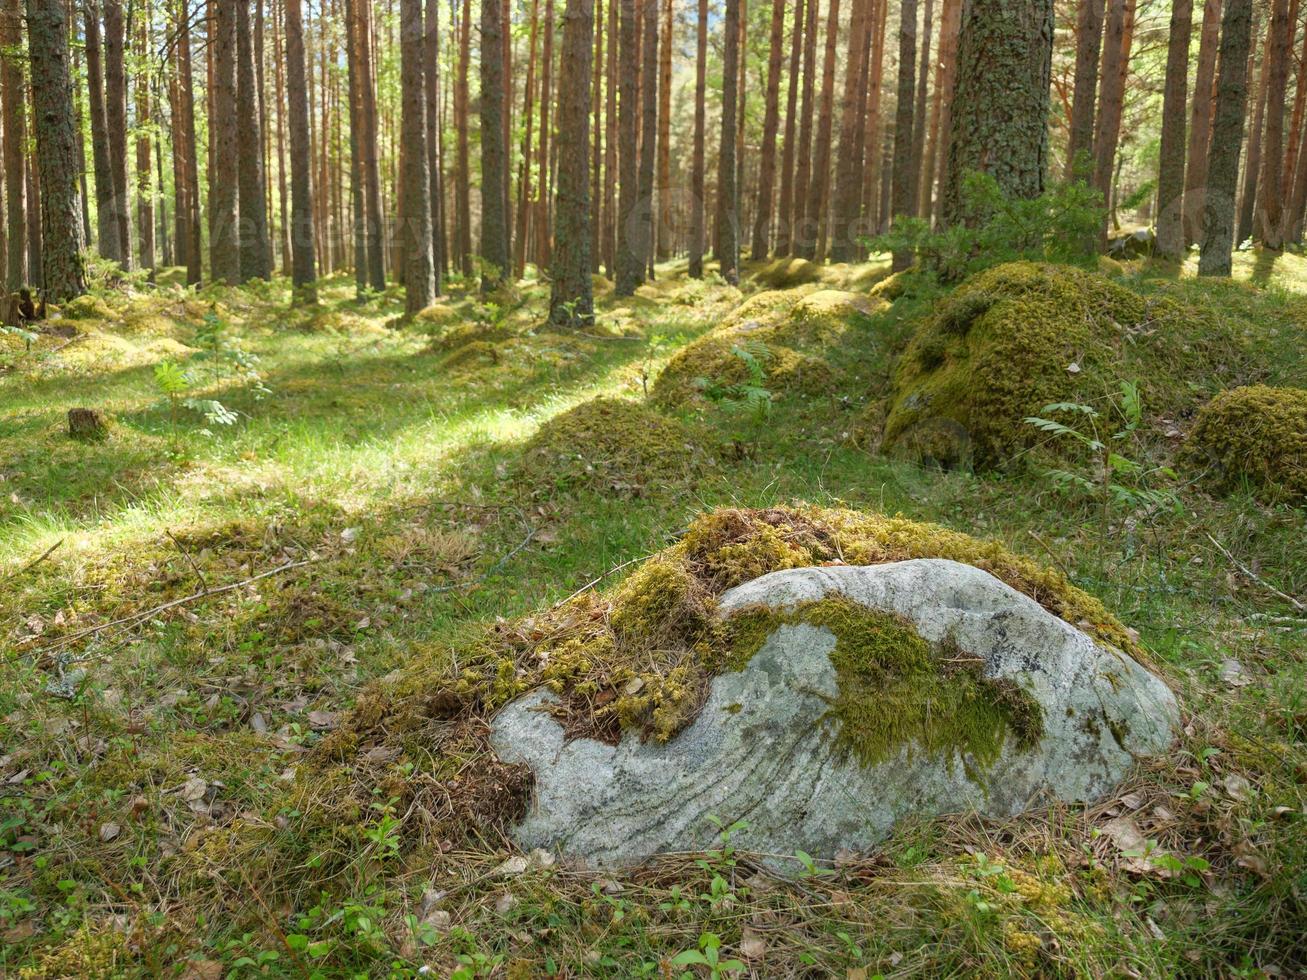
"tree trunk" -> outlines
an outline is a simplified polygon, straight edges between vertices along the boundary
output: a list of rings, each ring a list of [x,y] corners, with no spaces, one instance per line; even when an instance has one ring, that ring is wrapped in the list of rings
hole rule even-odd
[[[404,282],[406,316],[410,317],[430,305],[436,290],[432,249],[429,159],[428,153],[425,72],[425,37],[422,0],[400,0],[402,184],[401,238],[405,260]]]
[[[972,222],[981,216],[969,214],[961,193],[962,181],[970,171],[991,174],[1004,194],[1012,198],[1035,198],[1043,193],[1048,153],[1047,127],[1054,21],[1052,0],[997,0],[983,6],[976,4],[965,7],[959,38],[958,69],[942,205],[943,224],[950,225]]]
[[[859,145],[859,119],[864,117],[865,68],[864,64],[865,38],[868,33],[870,0],[853,0],[848,41],[848,51],[841,110],[841,125],[833,201],[833,216],[834,226],[831,241],[830,257],[832,262],[848,262],[856,258],[860,225],[860,202],[862,187],[862,163]]]
[[[590,93],[584,83],[561,86],[558,120],[560,138],[558,146],[557,197],[555,212],[555,247],[552,252],[550,322],[557,326],[578,328],[593,322],[593,304],[590,249],[591,245],[588,160],[590,117]],[[587,79],[590,73],[594,39],[594,0],[567,0],[564,16],[562,60],[576,79]]]
[[[528,218],[533,202],[531,187],[532,140],[534,131],[535,113],[534,103],[537,36],[539,17],[539,0],[532,0],[531,10],[527,68],[524,90],[524,111],[525,127],[521,147],[521,161],[519,169],[518,192],[514,249],[514,268],[517,279],[524,277],[528,246],[527,240],[529,229]]]
[[[97,215],[97,251],[102,258],[121,262],[118,236],[114,213],[115,193],[107,139],[102,68],[99,7],[95,0],[88,0],[83,8],[88,96]]]
[[[28,0],[27,13],[36,154],[41,181],[42,267],[46,297],[61,303],[86,292],[82,250],[84,246],[77,179],[83,163],[78,157],[69,61],[67,8],[63,0]]]
[[[301,303],[316,303],[316,266],[310,169],[311,164],[308,98],[301,5],[301,0],[285,0],[286,71],[288,104],[287,110],[290,147],[291,193],[290,237],[292,253],[292,279],[295,298]]]
[[[1267,58],[1271,66],[1267,94],[1267,116],[1264,141],[1260,215],[1261,241],[1266,248],[1280,251],[1288,235],[1284,224],[1284,182],[1283,119],[1292,36],[1296,26],[1288,8],[1288,0],[1273,0],[1268,40]]]
[[[878,230],[881,213],[878,191],[883,163],[883,132],[881,104],[884,78],[884,56],[889,16],[889,0],[876,0],[878,9],[875,24],[868,76],[864,127],[866,131],[866,162],[861,196],[868,230]],[[949,100],[951,104],[953,90],[949,88]]]
[[[554,0],[546,0],[542,61],[540,105],[540,131],[537,168],[538,178],[535,206],[535,260],[542,267],[548,267],[551,253],[550,229],[550,185],[552,132],[551,128]]]
[[[105,112],[111,168],[114,185],[114,221],[118,231],[118,251],[123,269],[132,269],[132,255],[130,243],[129,199],[127,177],[126,81],[124,62],[126,39],[122,0],[106,0],[104,20],[105,34],[105,68],[106,102]]]
[[[1104,0],[1080,0],[1076,29],[1076,53],[1071,114],[1070,116],[1066,174],[1068,181],[1077,177],[1091,178],[1093,173],[1094,141],[1095,96],[1098,85],[1098,69],[1103,36],[1104,14]],[[1083,152],[1089,158],[1078,164],[1077,156]]]
[[[916,87],[916,103],[914,113],[914,124],[911,173],[917,175],[918,185],[913,192],[915,211],[919,216],[922,209],[921,195],[919,191],[920,179],[923,170],[927,119],[927,101],[931,46],[933,29],[933,0],[926,0],[922,25],[920,58],[919,63],[920,67]],[[924,207],[929,208],[928,195]]]
[[[198,154],[194,115],[194,92],[190,43],[189,12],[188,0],[180,0],[180,22],[177,39],[180,77],[179,94],[182,113],[181,124],[185,131],[184,145],[187,217],[185,230],[189,238],[186,250],[187,258],[187,285],[198,286],[202,279],[202,236],[198,171]]]
[[[805,0],[795,0],[793,7],[794,17],[791,33],[788,83],[780,194],[777,210],[779,225],[777,229],[775,254],[789,254],[791,247],[791,218],[793,207],[795,173],[795,143],[797,131],[797,113],[803,33],[803,24],[805,16]]]
[[[703,278],[703,257],[706,246],[705,239],[705,177],[706,79],[708,12],[708,0],[698,0],[697,48],[692,173],[690,242],[688,276],[698,279]]]
[[[457,223],[457,260],[465,279],[473,275],[471,233],[469,125],[469,82],[471,19],[471,0],[463,0],[459,29],[459,62],[454,94],[454,109],[456,134],[455,204]]]
[[[212,136],[210,150],[210,263],[213,281],[235,285],[240,279],[238,205],[238,150],[236,84],[235,23],[234,3],[217,3],[212,10],[210,53],[213,76],[209,113]]]
[[[776,147],[779,122],[779,93],[783,51],[783,34],[785,7],[784,0],[773,0],[769,45],[769,54],[763,137],[760,159],[757,210],[753,226],[750,254],[753,259],[762,259],[768,254],[772,214],[772,196],[775,180]]]
[[[1222,19],[1222,0],[1205,0],[1199,52],[1190,116],[1187,151],[1184,201],[1185,217],[1185,246],[1193,244],[1202,238],[1201,220],[1205,207],[1204,201],[1211,128],[1215,107],[1216,70]]]
[[[136,79],[137,134],[136,138],[137,222],[138,247],[141,268],[149,271],[150,282],[155,280],[155,267],[154,194],[152,176],[150,73],[142,70]],[[136,15],[140,22],[137,37],[137,56],[143,64],[148,64],[151,55],[149,38],[151,18],[150,4],[146,2]],[[79,161],[83,158],[79,152]]]
[[[1133,35],[1135,0],[1111,0],[1101,68],[1098,114],[1095,131],[1093,186],[1099,190],[1105,203],[1111,203],[1111,190],[1122,115],[1125,86]],[[1107,229],[1106,214],[1100,232],[1100,244],[1105,244]]]
[[[434,296],[440,296],[442,291],[442,277],[446,266],[444,226],[443,169],[443,145],[439,113],[440,85],[439,9],[441,0],[427,0],[424,26],[425,86],[426,130],[430,199],[430,222]]]
[[[600,272],[603,189],[602,179],[605,144],[602,111],[603,106],[604,56],[604,19],[603,0],[596,0],[592,13],[592,32],[594,36],[594,49],[592,53],[591,103],[591,184],[590,191],[591,213],[590,228],[591,250],[591,272],[596,275]]]
[[[819,0],[808,0],[804,36],[802,103],[800,115],[800,130],[794,189],[793,213],[789,223],[789,236],[786,244],[785,255],[799,255],[807,243],[815,242],[816,220],[806,212],[812,164],[814,110],[818,11]]]
[[[673,35],[672,0],[660,0],[663,13],[659,49],[657,177],[656,187],[655,256],[658,261],[666,261],[671,255],[672,224],[671,143],[672,39]]]
[[[249,13],[249,0],[235,0],[237,48],[237,110],[240,121],[238,128],[240,241],[240,272],[242,281],[270,278],[272,269],[270,242],[268,231],[263,159],[263,143],[258,104],[253,38]]]
[[[507,193],[507,164],[503,125],[504,103],[504,61],[502,7],[494,0],[482,3],[481,24],[480,113],[482,153],[482,221],[480,254],[485,265],[482,272],[482,290],[489,292],[505,281],[509,273],[508,235],[506,207]]]
[[[897,97],[895,121],[892,190],[892,217],[906,217],[915,214],[915,192],[917,175],[912,166],[913,116],[916,58],[916,0],[903,0],[901,11]],[[913,257],[910,251],[901,249],[894,252],[892,258],[892,271],[901,271],[912,265]],[[986,19],[983,11],[970,11],[976,19]],[[995,10],[989,15],[996,19],[1003,15]],[[964,33],[969,25],[964,24]]]
[[[360,157],[363,173],[363,190],[369,286],[379,293],[385,289],[385,262],[383,248],[384,231],[378,141],[378,122],[373,63],[373,33],[371,29],[371,5],[363,0],[354,0],[357,25],[357,71],[359,88],[361,133],[360,140]],[[326,190],[319,186],[319,196]]]
[[[823,258],[818,253],[818,244],[825,213],[827,194],[829,188],[834,96],[835,64],[838,54],[839,14],[839,0],[829,0],[825,54],[817,133],[813,153],[812,171],[807,192],[805,213],[816,234],[805,238],[800,244],[797,254],[810,260]]]
[[[603,190],[604,208],[604,225],[602,230],[604,265],[609,278],[615,280],[617,275],[617,233],[618,211],[617,205],[618,163],[618,54],[619,38],[618,15],[618,0],[609,0],[608,19],[607,83],[606,88],[604,166],[606,177]]]
[[[936,72],[929,130],[929,138],[924,160],[919,205],[919,214],[929,221],[936,213],[934,198],[936,179],[940,169],[941,148],[947,145],[947,127],[952,98],[952,87],[956,64],[956,48],[961,9],[961,0],[945,0],[942,7]]]
[[[721,129],[718,174],[717,227],[718,255],[722,276],[730,285],[737,285],[739,280],[738,269],[739,250],[738,237],[738,201],[736,181],[736,121],[739,68],[739,0],[726,0],[725,5]]]
[[[638,37],[635,0],[621,0],[620,37],[620,120],[620,148],[619,206],[616,231],[617,271],[615,293],[619,296],[630,296],[642,282],[644,266],[639,246],[639,234],[637,213],[640,194],[638,160],[638,110],[636,95],[636,84],[638,76]]]
[[[1185,161],[1185,121],[1189,52],[1192,29],[1192,0],[1173,0],[1165,81],[1157,195],[1158,207],[1155,254],[1162,259],[1178,261],[1184,254],[1183,214],[1183,192]]]
[[[1203,202],[1203,233],[1198,273],[1204,276],[1229,276],[1231,271],[1234,227],[1235,194],[1247,96],[1246,62],[1251,42],[1252,0],[1226,0],[1222,20],[1218,77],[1213,121],[1206,173],[1206,191]]]
[[[1261,172],[1261,163],[1263,128],[1265,119],[1270,47],[1271,42],[1269,32],[1266,40],[1267,48],[1261,63],[1261,71],[1257,72],[1256,54],[1258,45],[1258,11],[1254,7],[1253,22],[1250,32],[1250,45],[1247,80],[1248,88],[1252,91],[1254,74],[1259,77],[1254,98],[1245,111],[1251,116],[1247,126],[1247,155],[1243,168],[1243,181],[1237,213],[1235,241],[1236,246],[1253,237],[1258,183]]]
[[[637,210],[641,261],[648,276],[652,279],[654,242],[653,233],[654,184],[657,143],[658,111],[658,0],[644,0],[642,11],[643,21],[643,51],[641,57],[641,106],[642,112],[639,185],[641,191]]]

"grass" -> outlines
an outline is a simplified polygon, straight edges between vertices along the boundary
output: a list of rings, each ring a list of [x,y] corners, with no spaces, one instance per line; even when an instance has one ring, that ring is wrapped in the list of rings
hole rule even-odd
[[[849,436],[864,406],[884,396],[893,358],[933,296],[909,297],[858,321],[830,355],[838,381],[827,395],[778,397],[764,420],[728,402],[696,405],[694,421],[730,452],[725,464],[632,494],[528,489],[515,479],[525,444],[542,423],[595,396],[640,397],[671,355],[718,323],[742,298],[726,286],[691,287],[672,265],[630,302],[603,298],[594,336],[531,335],[545,292],[533,282],[491,307],[455,296],[458,324],[479,319],[514,336],[499,356],[450,361],[442,327],[391,329],[402,302],[394,292],[359,303],[343,278],[323,284],[325,318],[289,311],[287,285],[208,292],[188,305],[172,285],[132,301],[151,318],[78,322],[84,336],[0,348],[0,973],[35,976],[412,975],[422,966],[457,976],[672,975],[677,954],[715,943],[757,975],[1270,975],[1304,969],[1307,898],[1307,617],[1282,596],[1307,596],[1307,512],[1175,479],[1178,509],[1116,511],[1104,537],[1096,502],[1066,495],[1030,467],[986,478],[927,470],[864,452]],[[597,577],[672,541],[695,514],[718,505],[765,506],[799,499],[934,520],[1060,567],[1132,627],[1183,698],[1187,727],[1171,758],[1139,772],[1117,798],[1094,807],[1045,809],[1004,823],[962,818],[906,825],[877,850],[783,882],[723,841],[719,850],[602,878],[558,863],[500,873],[511,848],[500,838],[431,840],[400,786],[311,839],[303,829],[332,807],[333,789],[306,760],[370,683],[417,659],[442,662],[469,627],[553,604]],[[1241,288],[1182,279],[1174,287],[1267,327],[1266,368],[1282,383],[1302,384],[1307,262],[1240,253]],[[197,396],[219,399],[241,416],[230,428],[184,413],[175,427],[152,370],[164,357],[191,368]],[[261,397],[201,340],[207,311],[250,354],[269,393]],[[93,406],[112,417],[107,441],[73,444],[61,431],[66,410]],[[1138,451],[1164,462],[1189,420],[1149,417]],[[842,268],[822,281],[865,289],[882,269]],[[166,602],[231,587],[155,613]],[[419,785],[420,768],[394,777]]]

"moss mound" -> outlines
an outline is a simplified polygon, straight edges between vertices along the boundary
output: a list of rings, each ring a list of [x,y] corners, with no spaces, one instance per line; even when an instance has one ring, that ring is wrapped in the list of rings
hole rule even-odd
[[[636,496],[670,483],[685,483],[713,462],[711,454],[704,449],[700,436],[684,423],[662,415],[640,403],[628,400],[604,397],[583,403],[545,422],[525,446],[519,469],[519,479],[538,492],[582,489]]]
[[[1218,389],[1247,367],[1249,346],[1236,323],[1202,313],[1165,296],[1146,298],[1118,283],[1079,268],[1017,261],[977,273],[936,306],[933,316],[919,329],[896,368],[883,434],[884,448],[949,466],[973,460],[978,467],[994,467],[1043,440],[1040,433],[1022,420],[1040,414],[1049,403],[1074,401],[1101,407],[1123,380],[1139,380],[1147,409],[1162,412],[1186,412],[1204,389]]]
[[[1273,387],[1258,385],[1235,388],[1220,394],[1200,410],[1185,453],[1196,465],[1213,466],[1218,484],[1227,487],[1244,482],[1253,484],[1262,496],[1272,500],[1307,500],[1307,389]]]
[[[786,289],[819,281],[821,277],[821,267],[810,261],[799,258],[788,257],[776,259],[763,265],[754,272],[753,277],[755,281],[772,289]]]
[[[559,715],[570,733],[615,741],[625,730],[664,740],[681,730],[699,711],[711,676],[746,664],[772,625],[742,612],[723,624],[712,615],[718,596],[731,587],[775,570],[835,563],[874,564],[928,557],[968,562],[987,571],[1101,641],[1142,659],[1142,653],[1121,624],[1096,600],[1068,583],[1063,576],[999,546],[940,526],[854,511],[806,507],[759,510],[721,509],[699,517],[677,543],[647,561],[622,584],[606,593],[587,592],[543,613],[511,623],[500,622],[466,640],[454,655],[420,656],[400,680],[368,691],[326,751],[343,757],[383,742],[426,758],[437,731],[457,720],[485,716],[533,687],[547,686],[560,696]],[[873,755],[911,736],[926,749],[962,744],[991,747],[1000,728],[1025,740],[1038,737],[1039,721],[1018,693],[983,685],[980,678],[948,676],[947,657],[901,635],[901,624],[835,607],[817,611],[847,643],[838,666],[851,700],[832,706],[856,732],[877,726],[883,740],[866,743]],[[959,726],[930,727],[907,687],[915,682],[942,689],[957,682],[956,692],[974,694],[980,702]],[[890,726],[864,715],[868,703],[889,711],[875,692],[896,693],[905,706],[902,721]]]
[[[74,298],[60,308],[60,314],[65,318],[75,320],[89,320],[112,321],[117,319],[116,311],[102,297],[89,293]]]

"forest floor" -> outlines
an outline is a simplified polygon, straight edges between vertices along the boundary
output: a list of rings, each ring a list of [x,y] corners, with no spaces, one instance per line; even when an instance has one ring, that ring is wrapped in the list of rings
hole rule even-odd
[[[669,357],[720,322],[745,297],[727,286],[690,284],[673,264],[631,301],[600,296],[601,322],[582,336],[537,331],[547,290],[530,282],[492,304],[456,294],[418,323],[398,328],[399,292],[356,302],[351,280],[328,280],[318,312],[289,311],[287,284],[185,293],[170,274],[156,290],[102,289],[76,309],[76,336],[0,337],[0,976],[411,976],[425,965],[440,976],[845,975],[1287,976],[1307,965],[1307,510],[1176,481],[1177,507],[1101,517],[1096,501],[1069,496],[1037,472],[1019,468],[985,476],[929,469],[869,452],[852,436],[862,408],[885,392],[894,355],[938,295],[868,305],[830,354],[836,378],[824,395],[777,395],[764,412],[722,400],[672,409],[722,450],[693,476],[624,474],[620,487],[524,477],[524,447],[543,422],[600,395],[640,399]],[[1051,808],[1007,821],[945,819],[910,822],[868,856],[785,880],[767,875],[729,847],[604,876],[538,863],[506,875],[504,840],[409,843],[404,814],[381,796],[359,817],[354,851],[268,873],[262,851],[292,846],[304,804],[304,761],[367,687],[417,658],[447,657],[468,626],[540,610],[669,543],[696,514],[722,505],[761,507],[798,500],[903,515],[986,537],[1061,570],[1133,628],[1184,704],[1185,728],[1177,747],[1100,806]],[[1240,255],[1236,279],[1258,283],[1192,295],[1265,318],[1277,374],[1303,386],[1307,323],[1307,260]],[[105,412],[110,430],[98,443],[68,439],[64,414],[77,406]],[[887,264],[824,269],[828,286],[866,292]],[[1163,446],[1185,422],[1148,417],[1148,447]],[[1142,285],[1153,271],[1134,265],[1124,275]]]

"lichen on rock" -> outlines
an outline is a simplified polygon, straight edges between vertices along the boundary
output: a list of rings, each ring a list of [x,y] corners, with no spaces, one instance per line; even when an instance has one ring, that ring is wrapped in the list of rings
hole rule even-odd
[[[1307,389],[1256,385],[1235,388],[1221,393],[1201,409],[1189,438],[1186,455],[1196,466],[1202,466],[1212,473],[1216,485],[1227,488],[1246,482],[1252,485],[1258,494],[1273,501],[1299,501],[1307,499]]]

